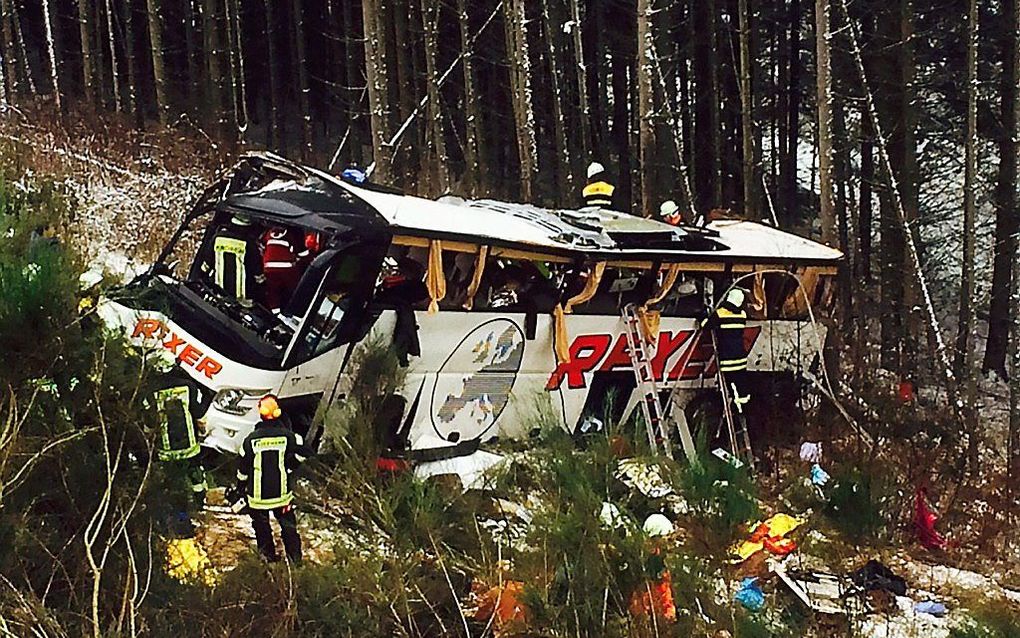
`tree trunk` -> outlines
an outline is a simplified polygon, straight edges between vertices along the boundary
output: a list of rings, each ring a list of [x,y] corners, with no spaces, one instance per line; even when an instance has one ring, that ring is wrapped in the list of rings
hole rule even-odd
[[[95,31],[93,23],[92,4],[89,0],[77,0],[78,15],[82,61],[83,83],[82,87],[86,105],[91,108],[95,105],[95,93],[94,89],[95,67],[92,51],[93,35]]]
[[[800,94],[800,80],[801,72],[800,53],[801,49],[800,26],[801,15],[800,0],[791,0],[788,13],[789,27],[789,67],[787,92],[789,96],[787,100],[785,154],[781,160],[781,174],[782,186],[780,190],[780,202],[788,223],[796,219],[798,210],[798,169],[797,162],[799,138]]]
[[[1012,504],[1015,512],[1020,502],[1015,493],[1017,478],[1020,474],[1020,286],[1010,286],[1012,293],[1011,305],[1012,313],[1012,337],[1010,341],[1012,372],[1010,380],[1010,400],[1007,461],[1007,502]],[[1004,14],[1012,26],[1004,31],[1008,34],[1003,47],[1011,52],[1003,55],[1003,76],[1010,76],[1010,80],[1003,78],[1003,86],[1008,80],[1012,83],[1012,102],[1003,104],[1003,108],[1011,110],[1009,125],[1001,142],[1004,160],[1008,153],[1012,158],[1015,177],[1016,159],[1020,153],[1020,142],[1016,134],[1017,111],[1020,107],[1015,92],[1020,83],[1020,3],[1015,0],[1005,0],[1002,4]],[[1020,254],[1013,253],[1013,282],[1020,281]],[[1011,208],[1015,224],[1015,179],[1005,184],[1009,189]],[[1004,101],[1007,94],[1003,91]]]
[[[974,354],[972,336],[974,325],[973,312],[975,253],[975,194],[976,182],[977,94],[978,90],[977,61],[978,6],[976,0],[968,0],[967,57],[967,129],[965,143],[965,179],[964,186],[963,255],[956,357],[955,361],[956,375],[964,382],[965,410],[968,431],[970,466],[972,471],[977,469],[978,453],[978,440],[976,424],[976,381],[974,377]]]
[[[480,168],[480,158],[485,157],[482,145],[482,116],[475,76],[473,58],[473,41],[471,37],[470,21],[467,0],[456,0],[459,18],[460,39],[462,51],[462,67],[464,87],[465,144],[464,149],[466,170],[468,186],[467,193],[474,198],[480,192],[482,183],[482,172]]]
[[[134,12],[134,0],[123,0],[123,19],[125,35],[125,42],[123,47],[127,74],[127,109],[134,121],[136,128],[141,129],[144,123],[144,119],[138,98],[138,72],[136,54],[136,26]]]
[[[637,0],[637,70],[639,146],[639,157],[641,192],[640,214],[645,217],[649,217],[655,209],[655,189],[660,187],[657,182],[656,176],[658,172],[655,159],[657,146],[654,97],[652,81],[653,72],[652,63],[655,55],[651,21],[652,13],[651,0]]]
[[[293,0],[292,6],[293,14],[293,35],[296,71],[298,80],[300,117],[302,122],[302,145],[301,156],[303,160],[310,161],[313,155],[312,124],[312,118],[310,98],[310,87],[308,73],[308,63],[306,53],[303,0]]]
[[[581,138],[581,158],[582,162],[590,156],[592,146],[591,131],[591,116],[588,98],[588,91],[587,66],[584,55],[582,23],[579,0],[568,0],[570,7],[572,28],[571,33],[576,73],[578,105],[578,116]]]
[[[541,0],[544,39],[546,40],[551,82],[551,97],[556,165],[557,189],[560,194],[570,193],[574,180],[572,159],[567,136],[567,129],[563,95],[566,84],[560,64],[561,53],[556,44],[556,36],[560,31],[556,26],[559,20],[550,20],[549,0]]]
[[[372,175],[375,181],[386,184],[391,178],[391,151],[388,141],[387,111],[389,107],[388,90],[388,72],[385,53],[386,47],[385,30],[379,23],[378,18],[379,0],[362,0],[365,56],[365,66],[370,116],[373,153]]]
[[[427,135],[432,156],[428,158],[435,163],[433,172],[427,165],[425,173],[435,176],[436,181],[428,185],[435,194],[445,194],[449,192],[450,182],[442,106],[439,93],[436,57],[437,58],[439,21],[442,4],[436,0],[421,0],[421,9],[425,39],[424,43],[428,100],[428,124]]]
[[[755,166],[755,137],[753,119],[752,70],[751,49],[751,30],[748,0],[738,0],[740,57],[740,89],[742,144],[742,174],[743,208],[744,216],[750,218],[759,218],[763,216],[757,202],[757,174]]]
[[[1016,192],[1017,176],[1017,117],[1018,87],[1020,80],[1016,30],[1004,29],[1000,82],[1000,106],[1002,127],[998,136],[999,164],[995,196],[996,215],[994,261],[989,316],[988,336],[982,369],[996,373],[1002,378],[1006,378],[1006,352],[1010,329],[1009,314],[1011,291],[1017,288],[1011,270],[1017,250],[1017,234],[1020,230],[1020,217],[1017,210]],[[1012,23],[1011,16],[1018,10],[1019,0],[1002,0],[1003,23]]]
[[[279,77],[278,62],[278,54],[274,37],[276,19],[273,5],[275,0],[265,0],[266,25],[267,65],[269,72],[268,76],[269,106],[268,138],[270,148],[277,150],[282,150],[283,142],[281,138],[280,119],[280,98],[279,93],[284,89]]]
[[[8,99],[12,102],[16,101],[19,85],[17,63],[17,51],[14,32],[12,25],[14,19],[13,8],[8,5],[9,0],[0,0],[0,38],[3,38],[0,42],[0,54],[3,58],[4,71],[6,75],[8,91]]]
[[[17,49],[22,66],[23,75],[29,88],[29,94],[34,97],[38,94],[38,88],[33,75],[31,61],[25,43],[18,3],[14,0],[3,0],[10,3],[7,9],[14,32]],[[43,0],[44,3],[49,0]]]
[[[715,71],[717,64],[715,38],[715,0],[694,0],[692,8],[693,13],[691,23],[694,52],[693,68],[695,100],[694,137],[694,179],[696,208],[706,212],[722,204],[716,197],[719,189],[720,157],[715,153],[719,124],[719,104]]]
[[[223,49],[221,33],[221,24],[222,20],[221,5],[220,0],[205,0],[203,10],[203,27],[206,81],[208,117],[208,121],[214,122],[217,133],[223,135],[227,129],[225,114],[226,110],[224,96],[224,80]]]
[[[237,0],[226,0],[225,6],[228,41],[227,47],[230,54],[231,82],[231,95],[233,122],[237,135],[238,140],[244,141],[248,126],[247,95],[243,46],[243,32]]]
[[[857,263],[861,282],[864,287],[871,285],[872,276],[871,267],[872,247],[873,201],[872,184],[875,176],[873,149],[873,125],[867,112],[861,112],[860,168],[860,178],[858,230],[859,238]]]
[[[61,89],[59,79],[59,65],[56,52],[57,50],[56,40],[58,35],[51,6],[52,0],[42,0],[43,14],[46,43],[46,50],[55,105],[58,111],[62,111]]]
[[[110,71],[111,87],[115,111],[119,114],[122,110],[122,105],[116,49],[116,43],[114,27],[114,13],[111,0],[105,0],[106,22],[107,40],[110,59]]]
[[[504,17],[507,55],[509,59],[509,71],[519,164],[520,164],[521,196],[528,203],[534,199],[533,186],[538,156],[531,88],[531,71],[526,29],[525,0],[504,0]]]
[[[823,242],[832,246],[836,238],[836,219],[833,188],[832,100],[833,101],[830,51],[831,21],[829,0],[816,0],[815,6],[816,24],[817,96],[819,177],[820,209],[820,218]]]
[[[169,122],[169,108],[166,77],[164,62],[163,37],[163,18],[161,10],[161,0],[146,0],[154,86],[155,90],[156,105],[159,121],[162,126],[166,126]]]

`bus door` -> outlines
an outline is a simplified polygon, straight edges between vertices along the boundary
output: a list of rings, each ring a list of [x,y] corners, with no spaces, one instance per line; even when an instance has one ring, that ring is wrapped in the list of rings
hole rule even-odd
[[[322,256],[325,267],[317,281],[303,281],[295,296],[295,303],[303,306],[303,299],[308,302],[299,326],[284,358],[285,376],[279,391],[282,398],[318,394],[327,391],[340,372],[346,349],[363,337],[370,327],[366,307],[374,288],[385,252],[385,246],[377,244],[355,244],[332,250]]]

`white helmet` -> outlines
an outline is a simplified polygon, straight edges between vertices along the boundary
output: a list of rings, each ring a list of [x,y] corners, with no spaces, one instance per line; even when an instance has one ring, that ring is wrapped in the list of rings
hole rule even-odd
[[[671,200],[665,200],[660,206],[659,210],[660,214],[663,218],[676,214],[679,210],[679,208],[675,201]]]
[[[661,513],[654,513],[647,517],[642,528],[645,534],[650,537],[656,537],[667,536],[673,533],[675,530],[673,523]]]
[[[618,507],[611,503],[607,502],[603,502],[599,515],[600,522],[605,529],[615,529],[625,526],[626,520]]]
[[[597,162],[593,162],[588,165],[587,171],[587,176],[589,179],[605,171],[605,167],[601,163]]]
[[[727,292],[725,299],[731,305],[739,307],[744,304],[746,297],[746,293],[742,288],[734,287]]]

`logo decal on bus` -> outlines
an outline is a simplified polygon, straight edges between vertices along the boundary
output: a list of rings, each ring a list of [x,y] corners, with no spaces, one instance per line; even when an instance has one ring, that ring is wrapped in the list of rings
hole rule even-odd
[[[578,335],[569,346],[571,361],[557,365],[546,385],[547,390],[559,389],[565,380],[569,389],[582,389],[587,387],[585,373],[630,370],[632,366],[626,333],[615,337],[611,334]],[[688,342],[694,335],[695,330],[683,330],[677,332],[661,331],[651,366],[656,381],[660,383],[714,376],[716,369],[711,339],[707,337],[701,338],[685,366],[684,361],[691,346]],[[744,333],[745,348],[749,352],[761,332],[761,326],[748,326]],[[676,358],[667,374],[666,365],[682,350],[682,355]]]
[[[205,356],[203,352],[169,329],[163,321],[149,318],[140,318],[134,327],[131,338],[157,339],[161,345],[175,355],[178,362],[182,366],[186,365],[194,368],[196,372],[204,374],[207,378],[211,379],[222,370],[222,365],[211,357]]]

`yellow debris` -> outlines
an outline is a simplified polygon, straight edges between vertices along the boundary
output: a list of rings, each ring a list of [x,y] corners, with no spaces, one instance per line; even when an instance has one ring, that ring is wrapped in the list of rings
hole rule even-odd
[[[758,522],[751,527],[752,531],[757,529],[763,524],[768,527],[768,537],[784,537],[807,521],[783,513],[779,513],[768,519],[764,523]],[[731,553],[738,558],[737,562],[743,561],[764,548],[763,541],[746,540],[736,544],[731,549]]]
[[[211,587],[216,581],[216,574],[205,551],[194,538],[184,538],[182,539],[171,539],[167,545],[167,573],[172,577],[183,583],[201,583]]]

